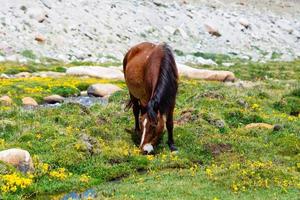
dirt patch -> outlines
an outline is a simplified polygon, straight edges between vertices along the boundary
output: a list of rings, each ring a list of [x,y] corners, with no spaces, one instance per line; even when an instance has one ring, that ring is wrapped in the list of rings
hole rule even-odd
[[[207,91],[209,92],[205,92],[199,96],[201,97],[205,97],[213,99],[224,99],[224,96],[221,94],[219,94],[213,91]]]
[[[185,110],[181,112],[180,117],[178,120],[174,121],[175,125],[182,125],[188,123],[186,122],[196,121],[194,120],[198,119],[199,116],[196,114],[195,114],[193,109],[187,109],[189,110]]]
[[[102,125],[107,123],[108,121],[107,122],[106,118],[100,116],[100,117],[97,118],[96,123],[98,125]]]
[[[232,146],[231,144],[219,143],[217,144],[206,144],[205,147],[210,153],[211,151],[211,154],[215,157],[221,154],[221,153],[230,152],[232,151]]]

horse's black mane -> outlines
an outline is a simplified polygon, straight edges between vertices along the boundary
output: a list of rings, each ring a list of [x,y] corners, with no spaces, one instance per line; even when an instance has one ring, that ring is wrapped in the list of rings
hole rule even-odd
[[[148,115],[151,119],[156,121],[158,111],[159,111],[161,115],[166,114],[171,110],[172,110],[175,104],[175,102],[178,86],[178,74],[176,65],[174,57],[171,49],[168,45],[164,43],[162,46],[164,54],[163,58],[160,65],[160,72],[154,95],[148,103],[147,110]]]

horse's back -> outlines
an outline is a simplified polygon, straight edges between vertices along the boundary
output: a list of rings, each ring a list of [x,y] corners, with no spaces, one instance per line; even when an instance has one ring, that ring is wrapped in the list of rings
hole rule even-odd
[[[133,47],[127,52],[124,62],[124,70],[125,78],[128,88],[130,92],[135,98],[139,99],[144,106],[146,105],[151,96],[151,94],[149,91],[149,86],[146,82],[146,80],[145,76],[148,60],[151,56],[157,47],[159,46],[148,42],[144,42]]]

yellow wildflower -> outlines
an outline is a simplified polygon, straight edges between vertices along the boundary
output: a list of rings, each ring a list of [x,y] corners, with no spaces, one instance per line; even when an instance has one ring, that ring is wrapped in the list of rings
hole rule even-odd
[[[80,181],[84,183],[88,183],[90,179],[90,176],[86,175],[87,174],[82,174],[80,177]]]
[[[251,108],[254,110],[256,110],[260,108],[260,106],[258,104],[254,103],[255,104],[252,104]]]
[[[4,193],[11,192],[15,192],[19,189],[17,188],[23,189],[31,185],[32,183],[32,177],[28,178],[23,177],[16,173],[12,173],[14,174],[8,174],[0,176],[0,178],[2,181],[3,185],[1,187],[1,191]]]
[[[150,161],[152,161],[154,158],[154,156],[152,155],[147,155],[147,159]]]
[[[232,184],[231,188],[233,191],[234,192],[238,192],[239,189],[237,184]]]
[[[65,169],[66,168],[57,168],[59,169],[50,172],[50,176],[57,179],[61,180],[65,180],[70,174],[67,173]]]

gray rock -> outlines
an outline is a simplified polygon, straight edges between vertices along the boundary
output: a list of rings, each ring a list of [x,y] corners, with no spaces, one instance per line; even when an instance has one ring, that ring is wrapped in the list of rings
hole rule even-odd
[[[24,106],[34,106],[32,107],[38,106],[38,104],[33,98],[29,97],[24,97],[23,99],[22,97],[22,102]]]
[[[0,104],[8,106],[12,104],[12,100],[9,96],[5,95],[1,97],[0,98]]]
[[[86,147],[86,148],[90,154],[95,154],[100,153],[100,149],[99,144],[96,138],[93,137],[86,134],[82,134],[81,137],[82,142],[83,142]]]
[[[0,79],[9,79],[10,78],[7,74],[3,73],[0,75]]]
[[[51,96],[44,97],[44,101],[47,103],[52,104],[59,103],[63,102],[65,98],[59,95],[49,95]]]
[[[81,91],[80,94],[80,96],[88,96],[88,95],[87,91]]]
[[[34,167],[33,164],[32,159],[29,152],[25,150],[12,148],[14,149],[9,149],[1,151],[0,152],[0,160],[8,164],[12,165],[18,169],[22,172],[25,173],[29,171],[34,171]]]
[[[39,34],[35,36],[35,40],[38,42],[43,43],[47,40],[46,39],[43,35]]]
[[[225,126],[225,122],[224,121],[219,119],[220,120],[216,120],[215,119],[214,124],[217,128],[224,128]]]
[[[214,70],[198,69],[194,68],[181,64],[177,64],[178,70],[180,75],[184,76],[188,78],[197,79],[209,80],[214,81],[220,81],[224,82],[229,81],[234,81],[235,79],[235,77],[233,73],[228,71],[220,71]]]
[[[246,28],[249,28],[250,26],[250,24],[248,20],[244,18],[240,18],[239,21],[240,24]]]
[[[111,84],[94,84],[90,86],[89,86],[87,90],[88,95],[90,95],[98,97],[102,97],[110,95],[118,91],[122,90],[121,88],[115,85]]]
[[[21,72],[19,73],[14,75],[13,77],[16,78],[28,78],[32,76],[32,74],[28,72]]]
[[[248,108],[249,106],[249,105],[245,100],[241,99],[240,99],[237,101],[239,105],[243,106],[244,108]]]
[[[210,24],[206,23],[205,25],[204,23],[204,26],[207,32],[212,35],[218,37],[222,36],[221,35],[221,34],[217,28]]]

